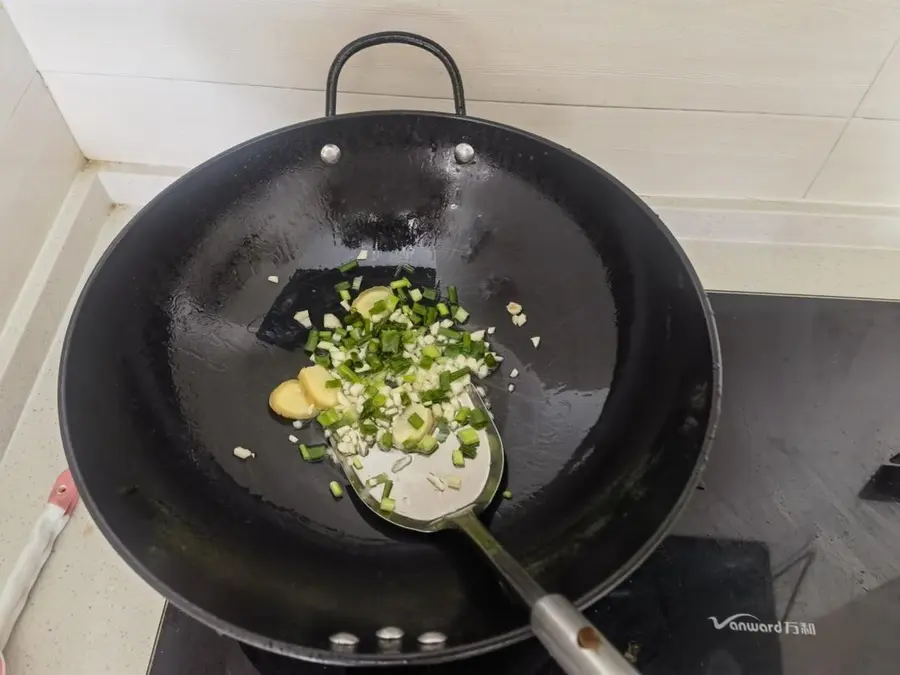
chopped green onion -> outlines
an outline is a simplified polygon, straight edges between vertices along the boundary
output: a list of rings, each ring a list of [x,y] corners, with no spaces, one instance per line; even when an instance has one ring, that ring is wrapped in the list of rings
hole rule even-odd
[[[358,276],[353,279],[352,285],[352,289],[355,291],[359,291],[361,287],[363,280],[363,276]]]
[[[423,297],[428,300],[433,301],[437,298],[437,292],[431,288],[427,288],[422,291]]]
[[[323,354],[317,354],[314,358],[315,363],[325,368],[331,368],[331,358],[330,353],[325,353]]]
[[[427,312],[425,316],[425,323],[429,325],[433,324],[436,321],[438,313],[437,309],[433,306],[429,306],[427,309]]]
[[[419,441],[418,448],[422,454],[429,455],[433,453],[438,448],[438,442],[434,436],[426,435]]]
[[[469,420],[468,418],[469,425],[475,429],[481,429],[487,426],[489,422],[489,418],[486,412],[479,408],[473,408],[469,414]]]
[[[484,356],[484,362],[489,368],[493,368],[497,366],[497,362],[495,356],[491,353],[486,353]]]
[[[343,414],[338,425],[343,426],[350,426],[358,421],[358,416],[354,408],[353,410],[346,410]]]
[[[367,487],[371,488],[375,487],[380,484],[390,482],[389,476],[385,473],[381,473],[376,476],[368,479],[366,482]]]
[[[342,273],[346,273],[352,271],[358,267],[358,263],[356,259],[353,259],[339,266],[338,268]]]
[[[513,495],[511,490],[507,489],[502,494],[502,496],[506,499],[511,499]]]
[[[412,306],[412,311],[416,314],[422,317],[427,316],[428,310],[425,306],[420,304],[417,302]]]
[[[454,343],[449,345],[445,348],[444,355],[449,358],[454,358],[458,356],[462,353],[461,347],[457,344]]]
[[[470,373],[470,369],[466,366],[450,373],[449,376],[451,381],[455,381],[464,377]]]
[[[381,447],[385,449],[389,449],[393,447],[393,437],[392,432],[386,431],[381,437],[380,441]]]
[[[419,289],[414,288],[409,291],[410,298],[415,302],[419,302],[422,299],[423,295]]]
[[[336,481],[331,481],[329,484],[329,488],[334,498],[339,499],[343,496],[344,492],[340,484]]]
[[[333,331],[328,331],[322,330],[324,331],[319,331],[319,340],[322,341],[326,341],[330,340],[333,335]]]
[[[444,401],[448,399],[447,393],[441,389],[434,389],[422,393],[421,396],[423,401],[428,402],[440,402]]]
[[[309,331],[306,342],[304,347],[305,351],[310,352],[314,352],[319,341],[319,332],[314,329]]]
[[[460,450],[466,459],[476,459],[477,453],[478,445],[470,445],[468,446],[461,446]]]
[[[463,353],[468,355],[471,354],[472,348],[472,341],[471,336],[468,332],[464,332],[462,338],[462,346],[461,348]]]
[[[407,392],[403,391],[402,393],[401,391],[401,401],[403,405],[409,407],[407,406],[411,405],[411,400]]]
[[[363,466],[361,460],[358,455],[357,455],[352,458],[352,464],[356,470],[362,470]]]
[[[470,316],[469,312],[462,307],[458,307],[454,314],[454,318],[457,322],[461,324],[466,322]]]
[[[403,449],[408,451],[412,451],[416,449],[418,444],[417,440],[410,438],[403,442]]]
[[[449,339],[457,339],[461,336],[459,332],[451,329],[442,327],[438,330],[439,335],[443,336]]]
[[[367,396],[373,397],[379,393],[378,387],[373,384],[368,384],[364,391]]]
[[[395,500],[390,498],[382,499],[379,505],[379,510],[386,513],[391,513],[394,511],[396,504]]]
[[[426,345],[423,349],[423,355],[433,359],[439,358],[441,354],[439,349],[434,345]]]
[[[378,427],[374,424],[369,423],[365,423],[360,425],[360,430],[364,436],[374,436],[378,431]]]
[[[345,362],[340,365],[337,369],[339,375],[344,379],[349,381],[353,383],[357,383],[361,381],[361,378],[351,369],[349,365]]]
[[[384,331],[381,335],[382,346],[381,347],[382,352],[387,353],[394,353],[399,350],[400,342],[400,334],[396,331]]]
[[[398,302],[407,302],[408,297],[403,288],[397,288],[393,290],[395,291]]]
[[[396,375],[399,375],[403,373],[409,368],[412,363],[411,359],[405,358],[395,358],[390,361],[389,366],[390,370]]]
[[[445,317],[450,314],[449,310],[446,304],[442,302],[438,302],[436,306],[438,312],[440,316]]]
[[[456,286],[449,286],[448,291],[448,297],[451,304],[458,304],[458,294]]]
[[[340,415],[333,409],[329,409],[321,412],[316,419],[319,424],[326,428],[330,427],[337,423],[340,419]]]
[[[444,392],[451,390],[451,377],[449,372],[445,371],[440,373],[439,378],[440,387]]]
[[[411,264],[405,263],[401,265],[401,269],[407,273],[407,274],[411,274],[415,272],[415,266],[414,268]]]
[[[420,429],[424,424],[424,420],[417,413],[413,413],[407,418],[410,425],[415,429]]]
[[[462,482],[461,478],[455,476],[451,476],[446,479],[447,486],[452,489],[457,490],[461,489]]]
[[[454,420],[460,424],[465,424],[468,420],[471,409],[464,407],[458,410],[454,418]]]
[[[457,449],[452,452],[452,461],[453,465],[460,468],[465,466],[465,460],[462,450]]]
[[[387,399],[386,394],[378,393],[373,396],[371,400],[374,407],[379,408],[385,404]]]
[[[372,306],[370,310],[370,314],[380,314],[387,310],[387,301],[383,299],[378,301]]]
[[[423,356],[419,363],[420,367],[426,370],[430,369],[434,363],[434,359],[428,356]]]
[[[382,496],[382,501],[389,498],[392,491],[393,481],[389,480],[383,482],[384,486]]]
[[[400,290],[411,286],[411,283],[408,278],[405,277],[391,281],[389,285],[391,289]]]
[[[348,301],[351,299],[351,295],[349,291],[350,290],[340,290],[339,294],[342,300]]]
[[[326,388],[334,389],[341,387],[341,381],[338,379],[328,379],[325,384]]]
[[[462,446],[476,446],[479,442],[479,436],[477,431],[473,428],[469,427],[465,427],[457,431],[456,435],[459,441]]]
[[[319,462],[325,457],[327,450],[325,445],[308,446],[302,443],[298,448],[303,459],[308,462]]]
[[[351,287],[351,283],[345,280],[340,282],[334,286],[335,290],[339,292],[342,291],[349,290]]]
[[[415,382],[417,378],[415,374],[414,373],[410,373],[403,376],[403,381],[407,383],[413,383]]]

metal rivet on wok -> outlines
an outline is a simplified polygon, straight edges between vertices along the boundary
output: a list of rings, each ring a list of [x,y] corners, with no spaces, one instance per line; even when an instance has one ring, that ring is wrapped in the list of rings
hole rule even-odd
[[[464,164],[470,162],[474,159],[475,153],[474,149],[469,143],[460,143],[455,146],[454,153],[457,161]]]
[[[423,649],[434,649],[442,646],[447,642],[447,637],[442,633],[435,631],[430,631],[422,634],[418,637],[418,641]]]
[[[323,162],[330,165],[335,165],[340,159],[341,155],[341,151],[339,147],[333,144],[325,144],[320,151],[320,156]]]
[[[353,650],[359,642],[359,638],[352,634],[344,632],[340,632],[330,636],[329,640],[333,648],[339,650]]]
[[[401,640],[404,634],[403,630],[397,627],[391,626],[387,626],[376,631],[376,636],[379,640],[386,641],[390,641]]]

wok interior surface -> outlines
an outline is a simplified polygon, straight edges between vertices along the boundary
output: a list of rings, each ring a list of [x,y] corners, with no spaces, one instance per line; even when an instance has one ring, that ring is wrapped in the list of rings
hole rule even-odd
[[[697,478],[718,397],[717,347],[702,293],[680,252],[649,210],[615,180],[577,156],[522,132],[468,118],[426,113],[373,113],[329,118],[281,130],[230,150],[188,174],[144,209],[117,240],[84,291],[65,345],[60,392],[62,430],[68,457],[91,512],[120,554],[160,591],[189,613],[245,641],[294,656],[331,661],[436,661],[496,647],[526,635],[527,612],[516,605],[463,539],[451,533],[420,537],[376,522],[348,498],[335,502],[327,487],[339,470],[327,464],[307,465],[286,437],[293,432],[308,442],[322,439],[313,428],[298,432],[268,412],[268,392],[309,362],[302,348],[305,331],[285,318],[306,307],[318,325],[324,312],[336,309],[334,267],[368,249],[364,287],[406,261],[444,287],[455,284],[475,326],[498,326],[493,342],[506,361],[486,383],[507,452],[509,499],[488,516],[493,533],[548,589],[586,600],[606,592],[647,555]],[[386,625],[402,627],[407,636],[399,653],[380,653],[374,631]],[[330,634],[350,631],[362,640],[354,655],[327,651]],[[416,635],[437,630],[449,636],[445,650],[420,652]],[[339,145],[343,157],[335,167],[322,164],[318,151],[325,142]],[[504,306],[512,299],[524,304],[528,323],[513,327]],[[462,140],[476,148],[476,161],[460,166],[452,150]],[[242,462],[231,454],[237,444],[254,450],[256,458]],[[521,370],[513,394],[506,390],[511,367]],[[537,351],[528,338],[541,336]]]

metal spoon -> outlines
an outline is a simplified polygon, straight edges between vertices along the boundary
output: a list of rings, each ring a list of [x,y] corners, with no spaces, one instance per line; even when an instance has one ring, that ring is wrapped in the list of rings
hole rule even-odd
[[[384,511],[379,508],[379,502],[363,484],[354,471],[345,465],[348,480],[363,502],[375,513],[391,523],[418,532],[431,533],[452,527],[466,534],[482,552],[500,576],[504,578],[531,611],[531,626],[536,636],[559,665],[568,675],[639,675],[637,671],[582,613],[562,595],[548,593],[529,574],[493,537],[477,516],[496,496],[504,470],[504,452],[502,442],[492,416],[488,414],[489,421],[478,453],[488,452],[490,463],[487,479],[481,492],[472,503],[452,513],[433,520],[421,520],[410,517],[423,504],[406,504],[404,510],[407,515]],[[473,386],[466,390],[473,406],[488,412],[485,403]],[[428,499],[429,491],[423,491],[418,499]],[[434,489],[431,499],[439,497],[440,493]]]

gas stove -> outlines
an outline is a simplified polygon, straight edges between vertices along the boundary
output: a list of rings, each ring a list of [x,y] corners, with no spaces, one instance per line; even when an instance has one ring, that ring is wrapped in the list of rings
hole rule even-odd
[[[643,675],[894,675],[900,660],[900,434],[900,304],[857,300],[750,295],[711,294],[723,348],[724,392],[719,430],[704,480],[668,538],[634,575],[588,611],[589,618],[636,663]],[[349,669],[295,661],[251,648],[219,635],[170,606],[164,612],[148,675],[395,675],[472,675],[560,675],[560,671],[533,640],[496,653],[446,665],[392,669]]]

